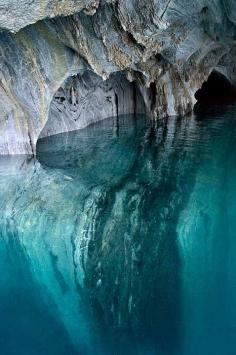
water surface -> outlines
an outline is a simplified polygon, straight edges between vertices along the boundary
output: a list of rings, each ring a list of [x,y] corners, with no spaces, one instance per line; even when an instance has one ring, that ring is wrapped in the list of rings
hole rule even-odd
[[[0,158],[0,341],[0,354],[32,355],[50,354],[147,355],[222,355],[235,354],[236,342],[236,107],[230,106],[198,117],[172,118],[153,126],[146,117],[125,116],[104,121],[82,130],[40,140],[37,147],[37,160],[25,156]]]

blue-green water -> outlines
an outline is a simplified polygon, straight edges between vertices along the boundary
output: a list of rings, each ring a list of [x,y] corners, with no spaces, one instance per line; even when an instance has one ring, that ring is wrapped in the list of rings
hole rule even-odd
[[[236,348],[236,107],[232,106],[224,109],[216,109],[212,114],[199,117],[172,118],[153,127],[145,117],[121,117],[117,120],[107,120],[80,131],[40,140],[37,147],[37,160],[26,157],[0,157],[0,354],[35,355],[75,355],[119,355],[224,355],[235,354]]]

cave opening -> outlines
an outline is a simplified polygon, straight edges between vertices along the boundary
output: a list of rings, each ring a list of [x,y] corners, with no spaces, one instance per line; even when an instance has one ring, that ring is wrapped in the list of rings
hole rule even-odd
[[[230,81],[222,74],[215,70],[212,71],[207,80],[203,84],[201,88],[195,93],[195,97],[197,102],[194,108],[194,112],[204,111],[209,109],[214,106],[229,104],[235,102],[236,102],[236,87],[232,85]]]

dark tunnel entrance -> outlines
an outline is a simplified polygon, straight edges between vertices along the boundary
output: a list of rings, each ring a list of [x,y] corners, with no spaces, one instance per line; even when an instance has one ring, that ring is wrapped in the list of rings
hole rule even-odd
[[[214,70],[209,76],[206,82],[204,82],[201,88],[195,93],[195,97],[197,102],[194,108],[194,112],[204,111],[209,109],[213,106],[229,104],[235,102],[236,102],[236,87],[232,85],[230,81],[222,74]]]

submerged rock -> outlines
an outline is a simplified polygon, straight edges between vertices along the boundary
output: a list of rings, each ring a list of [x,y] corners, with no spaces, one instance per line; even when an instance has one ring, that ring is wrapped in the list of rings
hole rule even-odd
[[[44,302],[44,306],[62,326],[80,354],[148,354],[189,355],[189,349],[193,349],[192,354],[206,354],[205,349],[210,349],[209,354],[224,354],[226,340],[230,339],[228,349],[235,349],[235,333],[234,329],[236,302],[235,278],[236,268],[235,218],[236,210],[236,150],[235,119],[236,107],[232,107],[226,112],[217,111],[213,116],[174,118],[160,122],[153,128],[147,117],[124,116],[119,118],[119,130],[116,119],[104,120],[85,129],[40,139],[37,146],[38,161],[24,157],[0,157],[0,261],[2,268],[0,283],[7,280],[0,290],[1,309],[4,309],[3,292],[6,288],[12,293],[8,277],[9,264],[17,270],[17,287],[22,290],[22,280],[19,276],[19,263],[25,260],[22,269],[30,285],[37,284],[38,302]],[[0,330],[7,328],[5,319],[11,319],[11,333],[14,340],[18,334],[19,315],[15,306],[9,310],[1,323]],[[38,335],[40,343],[46,344],[38,334],[42,324],[33,319],[32,333]],[[44,322],[42,327],[54,329],[53,323]],[[58,333],[53,332],[52,338],[57,343]],[[28,341],[32,332],[25,332],[24,336]],[[17,305],[18,297],[13,295],[13,304]],[[38,354],[36,346],[32,342],[33,352]],[[1,348],[3,354],[9,353]],[[72,353],[62,351],[58,354]]]

